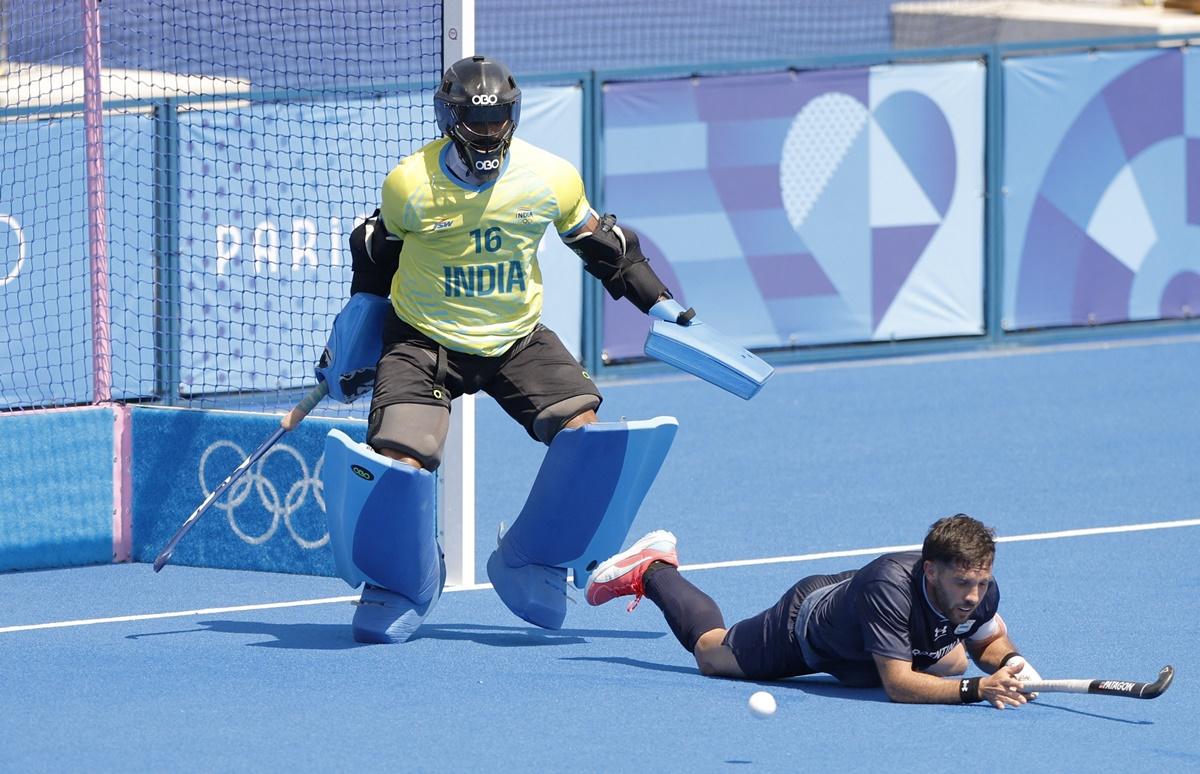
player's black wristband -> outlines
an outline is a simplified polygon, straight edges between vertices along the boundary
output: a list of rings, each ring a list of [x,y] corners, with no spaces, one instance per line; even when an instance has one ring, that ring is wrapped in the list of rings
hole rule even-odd
[[[982,700],[980,685],[982,678],[978,677],[972,678],[964,678],[959,681],[959,698],[962,703],[967,704],[978,702]]]
[[[1000,667],[1005,666],[1011,658],[1016,657],[1022,658],[1024,660],[1020,653],[1015,651],[1013,651],[1008,653],[1001,658],[999,662]]]

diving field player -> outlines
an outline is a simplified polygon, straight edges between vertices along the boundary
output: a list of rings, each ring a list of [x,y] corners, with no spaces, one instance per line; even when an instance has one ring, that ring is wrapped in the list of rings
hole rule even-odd
[[[860,568],[829,575],[811,575],[799,580],[770,608],[727,627],[718,603],[680,574],[675,535],[664,530],[653,532],[599,565],[587,585],[586,598],[592,606],[631,595],[630,612],[644,595],[660,609],[670,630],[694,658],[701,674],[726,678],[765,681],[818,673],[832,674],[841,684],[854,687],[882,686],[891,701],[910,703],[972,703],[984,701],[999,709],[1019,707],[1038,695],[1021,685],[1041,682],[1041,676],[1017,649],[999,612],[1000,591],[992,573],[996,542],[993,529],[962,513],[937,520],[926,533],[921,550],[886,553]],[[968,655],[986,674],[981,677],[965,677]]]
[[[580,589],[597,563],[618,550],[673,441],[678,422],[672,417],[613,422],[598,421],[601,394],[583,367],[541,319],[543,288],[536,250],[550,224],[614,299],[625,298],[656,320],[651,338],[660,357],[748,399],[772,372],[765,363],[724,339],[678,303],[647,262],[634,230],[590,208],[580,175],[570,163],[514,136],[520,120],[521,92],[508,67],[493,59],[477,55],[450,65],[434,95],[435,116],[443,136],[401,160],[383,181],[380,208],[350,235],[353,269],[350,301],[339,315],[317,371],[333,396],[346,401],[373,389],[365,445],[335,430],[328,434],[323,476],[330,541],[339,575],[354,587],[364,586],[353,619],[353,637],[360,642],[391,643],[409,639],[439,599],[446,573],[437,537],[434,473],[441,463],[454,397],[485,391],[547,451],[526,502],[487,563],[488,577],[501,600],[515,615],[541,628],[560,629],[566,613],[568,569]]]

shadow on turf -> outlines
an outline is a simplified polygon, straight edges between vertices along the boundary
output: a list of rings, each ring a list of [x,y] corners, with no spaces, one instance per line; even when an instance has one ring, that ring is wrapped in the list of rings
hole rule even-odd
[[[466,640],[493,647],[536,647],[554,645],[584,644],[590,639],[657,639],[666,635],[659,632],[577,629],[546,630],[532,627],[473,624],[430,624],[420,627],[413,639]]]
[[[420,628],[410,642],[423,639],[440,640],[467,640],[492,647],[534,647],[581,644],[591,639],[656,639],[665,635],[656,632],[568,629],[551,631],[528,627],[473,624],[427,624]],[[255,647],[312,650],[342,650],[367,646],[352,640],[350,624],[283,624],[258,621],[213,620],[197,622],[197,628],[128,635],[127,639],[139,639],[158,636],[204,632],[241,635],[263,635],[274,639],[246,644]]]
[[[366,646],[353,641],[349,624],[282,624],[252,621],[213,620],[197,622],[197,628],[173,630],[143,634],[128,635],[127,639],[139,639],[158,636],[202,632],[243,635],[263,635],[274,639],[248,643],[247,645],[257,647],[314,650],[342,650]]]
[[[1050,704],[1046,703],[1043,697],[1028,706],[1036,708],[1061,711],[1093,718],[1134,725],[1154,725],[1153,721],[1143,720],[1133,720],[1074,709],[1058,705]]]
[[[841,685],[824,674],[776,681],[738,681],[783,690],[798,690],[811,695],[886,703],[890,702],[881,688],[855,688]],[[603,662],[650,670],[700,676],[698,669],[692,666],[686,666],[662,664],[624,657],[599,657],[577,656],[564,658],[563,660]]]

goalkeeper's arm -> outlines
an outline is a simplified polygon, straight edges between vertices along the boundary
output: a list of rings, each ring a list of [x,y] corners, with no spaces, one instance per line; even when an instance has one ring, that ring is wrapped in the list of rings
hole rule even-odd
[[[400,238],[389,234],[380,215],[380,210],[376,209],[374,213],[352,231],[349,239],[352,263],[351,295],[362,292],[385,297],[390,295],[391,283],[398,266],[403,243]]]
[[[672,298],[672,294],[651,267],[641,249],[638,235],[633,229],[617,225],[616,215],[607,214],[599,218],[593,213],[587,223],[576,233],[563,237],[563,241],[584,261],[586,270],[600,281],[613,299],[626,298],[644,313],[649,313],[651,308],[661,300]]]

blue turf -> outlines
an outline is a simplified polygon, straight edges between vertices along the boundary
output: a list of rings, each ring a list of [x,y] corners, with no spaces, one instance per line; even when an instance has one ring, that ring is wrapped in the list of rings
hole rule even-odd
[[[1009,534],[1186,517],[1200,512],[1200,480],[1193,455],[1197,428],[1195,385],[1200,384],[1200,339],[1181,343],[1054,351],[949,360],[882,361],[780,370],[755,399],[746,403],[692,378],[616,387],[603,385],[602,418],[645,418],[667,413],[680,419],[677,439],[632,528],[636,535],[667,526],[688,535],[693,561],[721,561],[737,546],[742,557],[918,542],[931,521],[964,510]],[[498,521],[511,519],[524,501],[543,451],[487,398],[479,401],[477,473],[479,543],[490,551]]]
[[[771,721],[753,720],[744,708],[753,685],[700,677],[649,601],[629,616],[621,604],[571,606],[563,631],[541,632],[511,616],[489,590],[446,594],[415,641],[399,646],[358,646],[350,639],[348,603],[0,634],[0,770],[243,771],[494,771],[713,770],[742,766],[799,770],[1196,771],[1200,760],[1193,719],[1200,710],[1197,606],[1200,527],[1003,544],[996,565],[1005,616],[1020,647],[1046,676],[1151,679],[1166,662],[1179,670],[1174,688],[1156,702],[1057,694],[1019,711],[889,704],[880,692],[843,689],[820,677],[770,686],[781,708]],[[917,542],[930,520],[954,510],[968,510],[1010,534],[1200,516],[1193,455],[1200,344],[1185,342],[992,358],[784,370],[746,404],[692,380],[605,387],[607,418],[678,415],[681,432],[633,531],[664,527],[677,531],[684,564]],[[0,627],[49,621],[350,595],[339,579],[169,567],[156,576],[146,564],[0,575]],[[491,409],[481,401],[480,500],[484,523],[521,501],[541,455],[536,445]],[[863,558],[698,571],[688,575],[723,604],[728,622],[758,612],[801,575],[858,566]],[[481,522],[481,546],[492,538]]]
[[[893,760],[923,760],[932,743],[951,755],[953,739],[1019,739],[1024,769],[1057,771],[1066,751],[1072,771],[1193,770],[1200,760],[1191,719],[1197,709],[1194,600],[1200,578],[1190,558],[1200,546],[1200,528],[1003,545],[996,571],[1005,591],[1002,606],[1020,646],[1046,675],[1149,678],[1167,661],[1180,670],[1176,686],[1156,702],[1059,695],[1018,711],[888,704],[879,690],[845,690],[821,678],[770,685],[781,707],[771,721],[755,721],[743,708],[753,685],[700,677],[649,602],[629,616],[620,604],[573,610],[563,631],[543,633],[511,617],[488,590],[447,594],[416,640],[401,646],[356,646],[348,635],[348,603],[0,635],[5,663],[21,665],[7,674],[3,718],[6,770],[49,771],[73,760],[96,770],[509,770],[623,770],[632,756],[662,770],[711,769],[742,760],[776,771],[786,766],[815,770],[880,769]],[[75,614],[181,609],[198,603],[219,604],[342,593],[332,581],[292,576],[284,594],[274,576],[187,568],[159,577],[142,565],[22,575],[20,585],[55,586],[59,595],[73,597]],[[799,575],[848,567],[844,560],[695,572],[688,576],[724,603],[730,621],[766,606]],[[1012,771],[1007,762],[980,760],[971,770]],[[125,604],[102,598],[93,610],[88,598],[99,588]],[[245,582],[261,579],[261,595]]]

